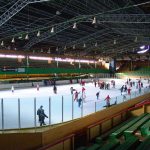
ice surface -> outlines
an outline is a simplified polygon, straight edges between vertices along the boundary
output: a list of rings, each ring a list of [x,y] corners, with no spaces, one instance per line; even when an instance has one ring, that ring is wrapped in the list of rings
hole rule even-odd
[[[54,124],[64,122],[90,114],[102,109],[105,109],[106,101],[104,100],[108,94],[111,98],[111,104],[114,104],[117,99],[117,103],[123,102],[123,96],[121,95],[120,88],[127,81],[120,79],[113,79],[116,83],[116,87],[114,88],[111,86],[110,90],[103,90],[98,87],[94,87],[94,83],[86,83],[84,87],[85,87],[85,98],[83,103],[83,107],[78,107],[78,102],[74,101],[74,96],[71,95],[70,88],[71,86],[79,92],[80,92],[79,97],[82,97],[82,86],[79,84],[61,85],[57,86],[57,94],[54,94],[52,86],[42,87],[41,86],[38,92],[36,88],[37,87],[25,89],[15,89],[14,93],[11,92],[11,89],[6,91],[0,91],[1,104],[0,105],[0,129],[2,129],[2,115],[4,122],[4,129],[17,128],[20,126],[22,128],[30,127],[39,126],[38,117],[36,114],[37,109],[42,105],[45,111],[49,118],[46,118],[45,121],[46,124]],[[138,89],[136,87],[132,87],[132,92],[131,96],[126,94],[126,100],[133,98],[139,95]],[[99,90],[100,92],[99,100],[96,99],[96,94]],[[147,80],[143,80],[144,87],[148,86]],[[100,79],[101,81],[105,80],[105,81],[110,83],[111,79]],[[3,116],[2,113],[2,107],[3,109]],[[133,80],[136,82],[138,80]],[[2,104],[3,101],[3,106]],[[20,106],[19,104],[20,101]],[[19,118],[20,117],[20,122]],[[20,111],[20,115],[19,114]]]

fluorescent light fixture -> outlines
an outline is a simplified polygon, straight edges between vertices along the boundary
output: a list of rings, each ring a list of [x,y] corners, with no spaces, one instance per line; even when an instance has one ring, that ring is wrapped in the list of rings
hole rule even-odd
[[[54,60],[50,57],[41,57],[33,56],[29,56],[29,59],[36,60]]]
[[[55,57],[55,61],[66,62],[75,62],[80,63],[78,62],[85,63],[95,63],[95,61],[93,60],[82,60],[76,59],[64,58],[66,59]]]
[[[143,50],[136,52],[139,54],[144,53],[148,51],[148,49],[144,50]]]
[[[147,52],[149,49],[149,45],[148,48],[143,50],[138,51],[137,53],[140,54]]]
[[[141,46],[140,47],[141,50],[145,49],[145,45]]]
[[[88,63],[95,63],[95,61],[93,60],[83,60],[75,59],[74,62],[75,62]]]
[[[3,58],[22,58],[22,59],[26,57],[22,55],[12,55],[0,54],[0,57]]]
[[[64,58],[66,59],[60,58],[55,58],[55,61],[70,62],[75,62],[80,63],[78,62],[83,63],[95,63],[95,61],[93,60],[84,60],[76,59]]]

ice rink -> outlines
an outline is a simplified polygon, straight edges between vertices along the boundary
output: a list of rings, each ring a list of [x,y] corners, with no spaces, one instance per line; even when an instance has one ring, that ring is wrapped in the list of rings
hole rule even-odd
[[[57,86],[57,94],[54,94],[53,90],[53,86],[42,87],[37,91],[36,87],[25,89],[15,89],[14,93],[10,92],[12,90],[0,91],[1,104],[0,102],[0,129],[21,128],[26,128],[30,127],[39,126],[38,117],[36,113],[37,109],[42,105],[48,118],[44,119],[46,124],[54,124],[63,122],[78,118],[95,112],[102,109],[106,109],[105,104],[106,106],[106,101],[104,100],[109,93],[110,99],[111,97],[110,103],[114,104],[116,100],[118,104],[123,101],[123,97],[120,91],[121,86],[125,84],[126,81],[121,79],[100,79],[101,81],[105,81],[110,83],[111,80],[115,80],[116,86],[114,89],[111,84],[110,90],[101,89],[97,86],[95,88],[94,83],[90,82],[85,84],[85,98],[83,103],[83,107],[78,107],[78,102],[73,100],[74,96],[71,95],[70,88],[71,86],[79,92],[79,97],[82,97],[82,86],[79,84],[61,85]],[[136,89],[136,86],[133,86],[131,91],[132,93],[130,96],[125,93],[122,94],[127,96],[125,100],[136,97],[140,95],[138,89]],[[149,90],[148,84],[147,80],[141,80],[144,84],[141,95],[145,89]],[[98,101],[95,94],[100,91],[99,99]],[[137,83],[137,79],[134,79],[135,83]]]

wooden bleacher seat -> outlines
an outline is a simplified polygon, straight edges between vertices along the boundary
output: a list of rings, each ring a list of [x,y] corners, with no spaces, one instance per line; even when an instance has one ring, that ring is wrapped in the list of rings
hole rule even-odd
[[[135,132],[143,123],[150,119],[150,114],[146,114],[144,117],[139,120],[137,121],[139,122],[137,122],[130,127],[124,131],[124,134],[126,138],[127,138]]]
[[[140,129],[142,136],[145,136],[150,135],[150,120],[148,121],[143,125],[142,125]]]
[[[138,138],[134,136],[130,136],[124,143],[120,145],[115,149],[112,150],[131,150],[133,147],[133,150],[135,150],[135,148],[134,148],[136,144],[140,143],[139,142]]]
[[[115,138],[120,136],[120,134],[121,136],[123,132],[127,129],[138,121],[146,115],[148,114],[143,114],[141,115],[140,116],[135,118],[123,126],[119,129],[114,132],[110,135],[110,138]]]
[[[102,135],[97,137],[95,141],[97,143],[101,143],[103,139],[107,138],[109,135],[122,127],[129,122],[134,119],[133,117],[131,118],[126,121],[125,121],[114,128],[108,131],[107,133],[103,134]]]
[[[82,146],[77,149],[75,150],[86,150],[86,147]]]
[[[136,150],[149,150],[150,148],[150,136],[148,136],[137,148]]]
[[[85,150],[98,150],[101,146],[101,144],[95,144],[91,145],[91,146],[86,148]]]
[[[112,150],[117,147],[120,143],[119,140],[115,139],[109,139],[109,142],[99,149],[97,150]]]

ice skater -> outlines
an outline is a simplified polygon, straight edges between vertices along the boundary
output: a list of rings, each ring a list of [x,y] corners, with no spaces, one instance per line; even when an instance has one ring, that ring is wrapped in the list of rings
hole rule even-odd
[[[96,94],[97,100],[99,100],[99,96],[100,92],[97,92]]]
[[[78,107],[80,107],[82,102],[82,98],[80,97],[78,100]]]
[[[77,92],[77,89],[76,92],[74,94],[74,102],[76,100],[77,101],[78,100],[78,96],[80,92]]]
[[[72,87],[70,89],[72,95],[74,91],[77,91]]]
[[[37,87],[37,91],[39,91],[39,84],[37,84],[36,89]]]
[[[57,93],[57,88],[54,84],[53,90],[56,95]]]
[[[123,85],[120,90],[121,92],[121,96],[124,89],[124,85]]]
[[[46,116],[47,119],[48,117],[45,113],[43,107],[44,106],[40,106],[40,107],[37,111],[37,116],[38,114],[40,126],[45,125],[46,125],[44,121]]]
[[[11,92],[14,93],[14,86],[11,87]]]
[[[105,97],[106,102],[106,106],[109,107],[110,105],[110,99],[111,99],[109,95],[107,95],[106,99]]]
[[[130,87],[126,90],[128,91],[128,95],[132,94],[131,93],[131,88]]]
[[[82,97],[86,98],[84,97],[86,97],[85,92],[86,89],[83,87],[82,88]]]

